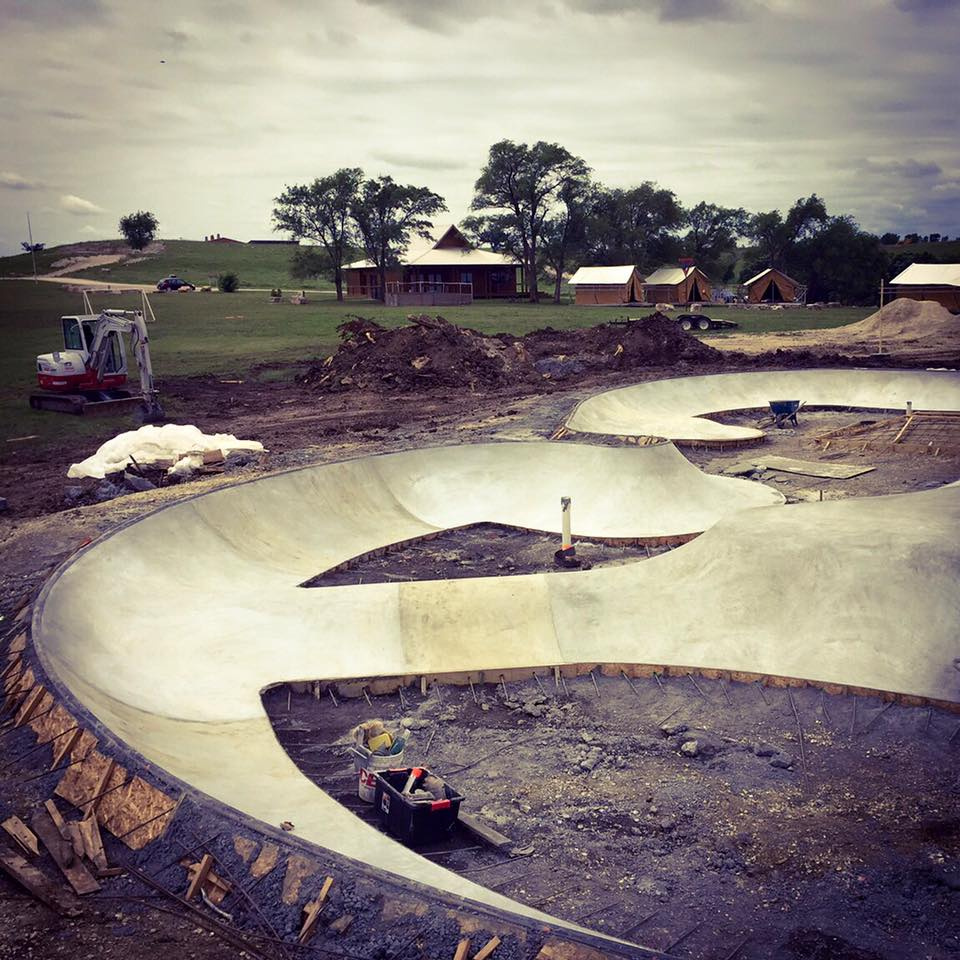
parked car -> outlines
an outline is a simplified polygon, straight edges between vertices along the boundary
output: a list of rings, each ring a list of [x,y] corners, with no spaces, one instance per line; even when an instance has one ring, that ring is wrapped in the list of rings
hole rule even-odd
[[[174,275],[171,275],[160,280],[156,285],[157,291],[165,291],[196,290],[195,285]]]

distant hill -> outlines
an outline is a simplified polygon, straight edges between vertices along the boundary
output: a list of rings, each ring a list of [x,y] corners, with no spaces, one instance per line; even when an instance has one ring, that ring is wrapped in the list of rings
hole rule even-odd
[[[881,248],[889,258],[904,256],[912,258],[920,254],[929,254],[936,258],[936,262],[945,263],[955,263],[960,262],[960,240],[951,240],[946,242],[926,243],[922,242],[907,244],[885,245]]]
[[[41,274],[68,267],[64,276],[76,275],[108,282],[153,283],[170,274],[175,274],[197,285],[215,284],[217,275],[224,272],[237,273],[242,287],[280,287],[284,289],[329,289],[333,285],[325,279],[304,282],[291,278],[288,267],[295,247],[283,246],[214,243],[199,241],[161,240],[142,252],[131,251],[121,239],[68,244],[44,250],[37,254],[37,269]],[[32,276],[33,270],[30,253],[0,258],[0,276]],[[73,258],[104,257],[119,256],[120,260],[109,264],[59,263]]]

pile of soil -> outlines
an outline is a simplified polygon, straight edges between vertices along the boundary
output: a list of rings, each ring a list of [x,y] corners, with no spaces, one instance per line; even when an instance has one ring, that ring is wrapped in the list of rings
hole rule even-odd
[[[676,323],[657,313],[637,320],[566,331],[543,329],[519,337],[508,334],[489,335],[450,323],[441,316],[410,316],[408,325],[390,330],[367,318],[353,317],[338,328],[344,342],[336,353],[306,372],[302,381],[328,393],[363,388],[414,390],[439,386],[476,388],[498,388],[512,386],[542,386],[544,381],[573,379],[600,371],[673,364],[678,362],[715,363],[722,360],[722,354],[678,327]]]
[[[861,321],[842,328],[835,333],[837,341],[870,338],[875,339],[882,335],[886,339],[907,342],[918,342],[933,338],[959,337],[960,333],[960,319],[939,303],[932,301],[919,301],[906,298],[897,298]]]

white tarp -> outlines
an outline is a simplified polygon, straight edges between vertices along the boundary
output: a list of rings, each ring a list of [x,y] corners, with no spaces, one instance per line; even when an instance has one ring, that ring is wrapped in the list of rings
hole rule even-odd
[[[241,440],[230,434],[205,434],[193,425],[166,424],[161,426],[149,425],[120,434],[102,445],[95,454],[83,461],[70,466],[66,476],[73,479],[86,477],[100,479],[111,473],[119,472],[129,465],[132,456],[141,466],[165,459],[179,461],[192,453],[220,450],[225,454],[232,450],[264,451],[263,445],[257,441]]]

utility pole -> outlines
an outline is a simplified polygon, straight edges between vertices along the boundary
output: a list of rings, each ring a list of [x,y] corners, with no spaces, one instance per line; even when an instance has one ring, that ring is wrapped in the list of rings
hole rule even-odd
[[[879,336],[878,350],[878,354],[883,354],[883,319],[884,297],[884,280],[881,276],[880,287],[880,300],[879,323],[879,328],[878,332]]]

